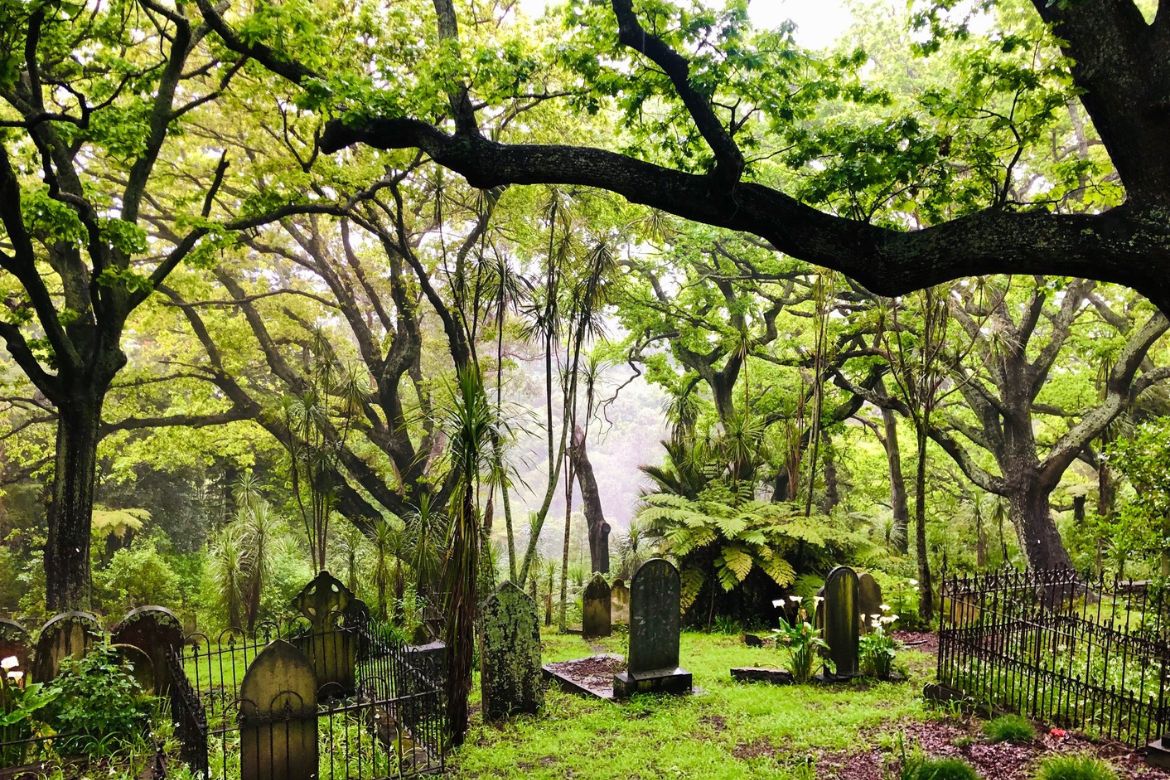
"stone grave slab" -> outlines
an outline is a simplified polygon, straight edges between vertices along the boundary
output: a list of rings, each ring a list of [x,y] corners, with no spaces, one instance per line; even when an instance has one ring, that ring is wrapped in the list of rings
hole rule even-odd
[[[859,609],[861,616],[861,633],[869,633],[872,629],[872,620],[874,616],[882,613],[881,607],[883,603],[881,587],[870,573],[865,572],[858,575],[858,591]]]
[[[614,676],[614,693],[616,698],[625,698],[638,692],[690,693],[692,689],[692,674],[679,666],[680,606],[680,580],[677,568],[665,559],[657,558],[645,562],[634,575],[631,587],[629,652],[627,670]]]
[[[278,640],[269,644],[254,660],[244,677],[240,691],[239,713],[240,731],[240,780],[307,780],[318,777],[317,702],[318,682],[311,663],[301,650],[288,642]]]
[[[539,624],[535,602],[516,585],[507,580],[484,603],[481,614],[481,689],[485,722],[497,722],[519,713],[535,714],[543,704],[543,689]]]
[[[611,619],[613,624],[618,625],[629,625],[629,612],[630,592],[629,588],[620,577],[613,584],[611,588]]]
[[[583,597],[583,611],[582,634],[586,637],[605,637],[611,635],[611,589],[602,574],[595,574],[584,590]]]
[[[858,644],[860,633],[860,618],[857,574],[851,567],[838,566],[829,573],[824,588],[823,617],[824,632],[823,637],[828,646],[828,655],[832,663],[832,668],[826,665],[824,676],[828,679],[852,677],[858,675]]]
[[[48,682],[54,679],[59,672],[62,661],[67,658],[81,658],[94,645],[104,637],[104,631],[96,617],[88,612],[72,611],[59,614],[49,619],[40,630],[35,647],[32,677],[36,682]]]
[[[137,608],[128,613],[112,630],[110,640],[114,645],[128,645],[140,650],[142,655],[126,654],[135,671],[135,675],[144,686],[145,691],[158,695],[165,695],[170,689],[171,676],[167,657],[169,651],[178,652],[184,641],[184,632],[180,621],[171,611],[163,607],[150,605]],[[144,661],[150,666],[148,670],[143,665]],[[144,684],[149,680],[149,688]]]

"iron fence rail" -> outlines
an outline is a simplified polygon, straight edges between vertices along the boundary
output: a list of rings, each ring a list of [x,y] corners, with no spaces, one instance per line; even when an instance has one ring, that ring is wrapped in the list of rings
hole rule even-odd
[[[1115,578],[1091,580],[1072,571],[1048,570],[1025,572],[1011,570],[978,575],[946,576],[942,579],[937,676],[939,684],[994,709],[1014,711],[1038,719],[1140,747],[1166,734],[1170,727],[1170,608],[1165,583],[1149,583],[1139,588]]]

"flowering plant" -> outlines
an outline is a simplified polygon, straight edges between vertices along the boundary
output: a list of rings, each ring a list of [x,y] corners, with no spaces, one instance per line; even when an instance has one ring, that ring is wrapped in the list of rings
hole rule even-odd
[[[890,626],[898,620],[898,615],[887,614],[890,606],[884,604],[880,606],[882,613],[861,617],[869,620],[870,632],[862,636],[859,641],[859,650],[862,673],[881,680],[889,680],[898,650],[902,649],[901,643],[891,635],[886,633],[886,627]]]
[[[14,655],[0,660],[0,744],[11,743],[0,749],[0,767],[22,764],[26,745],[20,742],[36,733],[36,715],[58,696],[56,691],[46,689],[39,683],[25,683],[24,672],[19,669],[19,661]]]
[[[801,606],[798,610],[793,622],[789,623],[784,617],[780,617],[780,628],[775,630],[777,645],[785,648],[788,653],[788,670],[796,683],[806,683],[812,678],[820,649],[828,647],[821,637],[821,633],[809,623],[805,609]]]

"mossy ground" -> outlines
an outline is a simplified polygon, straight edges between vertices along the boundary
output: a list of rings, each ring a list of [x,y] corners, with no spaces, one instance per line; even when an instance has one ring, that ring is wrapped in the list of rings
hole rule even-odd
[[[542,714],[515,718],[500,728],[484,725],[476,715],[465,744],[448,758],[453,777],[610,778],[809,778],[819,755],[871,748],[862,737],[907,720],[928,717],[920,693],[933,672],[932,657],[908,650],[901,658],[910,665],[911,679],[903,683],[857,682],[830,686],[778,686],[732,682],[728,670],[734,666],[783,666],[783,656],[775,649],[746,647],[738,635],[684,633],[681,642],[681,664],[693,673],[697,693],[688,697],[641,696],[619,704],[548,689]],[[625,635],[587,642],[579,636],[544,633],[543,662],[573,659],[601,652],[625,654]]]

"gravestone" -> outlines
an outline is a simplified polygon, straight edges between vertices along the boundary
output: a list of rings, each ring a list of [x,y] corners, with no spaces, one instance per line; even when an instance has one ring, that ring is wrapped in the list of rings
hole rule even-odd
[[[630,591],[621,578],[616,580],[611,588],[611,619],[613,624],[624,625],[629,625],[629,611]]]
[[[611,589],[609,585],[601,574],[596,574],[586,587],[583,594],[583,613],[582,632],[584,637],[605,637],[611,635]]]
[[[871,574],[867,572],[858,575],[858,591],[859,609],[861,616],[861,633],[869,633],[872,629],[872,621],[875,615],[880,616],[882,612],[881,606],[883,603],[881,589],[879,585]]]
[[[113,629],[110,639],[113,644],[132,646],[142,651],[149,666],[149,671],[143,667],[143,657],[133,654],[124,654],[134,669],[136,676],[146,692],[161,696],[169,692],[171,680],[170,667],[167,660],[168,652],[178,653],[184,641],[184,632],[181,622],[170,610],[159,606],[144,606],[132,610]]]
[[[359,624],[368,618],[368,609],[345,585],[326,571],[322,571],[293,599],[292,606],[308,619],[310,626],[309,633],[297,639],[297,645],[308,659],[317,677],[321,695],[330,699],[350,695],[356,690],[355,672],[358,656],[360,635]]]
[[[240,690],[239,714],[240,736],[240,780],[309,780],[318,777],[317,701],[318,682],[310,661],[300,649],[281,639],[271,643],[255,658],[245,674]]]
[[[629,648],[627,670],[614,677],[614,694],[616,698],[624,698],[638,692],[689,693],[692,688],[692,674],[679,666],[680,602],[680,580],[678,570],[668,560],[657,558],[645,562],[634,575],[631,587]]]
[[[838,566],[829,573],[825,583],[823,608],[824,640],[828,646],[828,654],[833,664],[833,673],[826,664],[825,678],[846,678],[858,675],[858,645],[860,630],[860,618],[857,574],[850,567]]]
[[[481,620],[481,688],[484,719],[489,722],[498,722],[518,713],[535,714],[543,704],[543,695],[539,623],[535,602],[511,581],[505,581],[483,605]]]
[[[87,612],[73,611],[59,614],[48,620],[41,628],[35,647],[32,678],[38,682],[48,682],[54,679],[59,672],[62,661],[67,658],[81,659],[90,648],[102,639],[104,632],[96,617]]]
[[[0,619],[0,659],[12,657],[16,657],[18,665],[16,669],[29,672],[32,660],[32,651],[29,634],[22,625],[14,621],[6,619]]]

